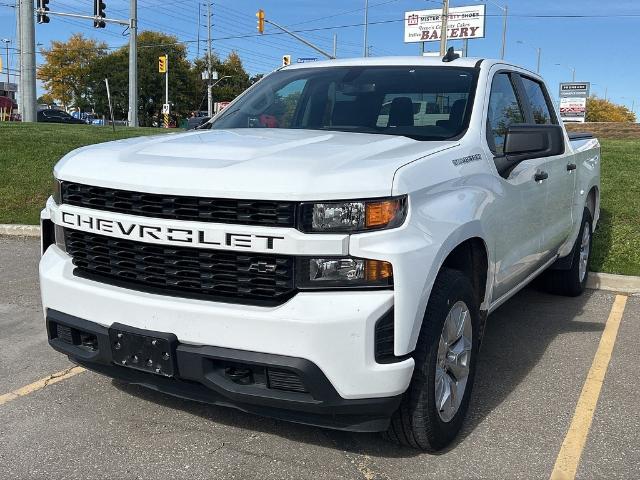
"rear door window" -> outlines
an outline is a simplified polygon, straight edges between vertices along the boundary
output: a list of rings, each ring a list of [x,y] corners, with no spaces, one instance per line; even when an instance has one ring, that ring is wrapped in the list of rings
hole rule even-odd
[[[521,77],[522,82],[533,117],[534,122],[537,124],[557,124],[557,123],[551,113],[551,109],[546,96],[540,83],[526,77]]]

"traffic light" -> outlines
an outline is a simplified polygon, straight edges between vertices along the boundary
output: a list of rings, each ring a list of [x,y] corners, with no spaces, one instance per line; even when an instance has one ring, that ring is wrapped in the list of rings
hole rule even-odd
[[[260,8],[256,14],[257,20],[257,29],[260,34],[264,34],[265,14],[264,10],[261,9]]]
[[[167,55],[163,55],[158,57],[158,67],[159,73],[166,73],[167,71]]]
[[[106,18],[105,9],[106,11],[106,4],[101,0],[94,0],[94,17]],[[95,28],[105,28],[106,24],[104,21],[96,19],[95,18],[93,23]]]
[[[50,22],[50,19],[46,13],[50,10],[48,6],[50,0],[38,0],[37,3],[38,12],[37,15],[37,21],[39,24],[48,23]]]
[[[290,65],[291,63],[291,55],[283,55],[282,60],[282,65],[285,67]]]

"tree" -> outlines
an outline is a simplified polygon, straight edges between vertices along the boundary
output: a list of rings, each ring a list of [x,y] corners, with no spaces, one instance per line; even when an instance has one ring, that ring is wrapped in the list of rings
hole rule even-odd
[[[599,98],[595,96],[592,96],[587,99],[587,109],[586,122],[613,122],[634,123],[636,120],[636,115],[625,106],[616,104],[608,100]]]
[[[161,114],[162,106],[165,102],[165,75],[158,72],[158,57],[167,54],[169,59],[169,99],[172,106],[172,115],[185,116],[194,108],[197,86],[192,66],[186,57],[187,53],[185,46],[178,43],[177,37],[158,32],[144,31],[138,35],[138,115],[140,124],[148,126]],[[104,79],[108,77],[115,118],[127,118],[128,110],[128,46],[125,46],[95,61],[90,72],[90,82],[95,93],[94,99],[95,111],[106,115],[108,108]]]
[[[92,66],[95,61],[105,55],[107,44],[86,38],[81,34],[77,33],[72,35],[67,41],[51,41],[51,49],[42,49],[41,53],[44,57],[44,64],[37,69],[37,78],[42,81],[50,96],[59,101],[66,107],[74,106],[83,109],[87,108],[91,103],[91,92],[87,82],[87,77]]]
[[[220,79],[225,76],[231,77],[221,81],[213,90],[212,95],[214,102],[225,101],[230,101],[234,99],[250,86],[252,82],[249,75],[245,70],[238,54],[233,50],[223,62],[217,55],[213,54],[211,58],[211,70],[217,72]],[[202,110],[204,105],[206,105],[206,90],[207,84],[206,80],[197,80],[201,78],[201,73],[207,70],[207,55],[203,58],[196,59],[194,63],[194,77],[199,85],[199,92],[200,97],[197,101],[199,106],[196,110]]]
[[[55,104],[55,100],[53,96],[49,93],[44,93],[44,94],[37,98],[36,103],[39,104],[43,104],[50,105]]]

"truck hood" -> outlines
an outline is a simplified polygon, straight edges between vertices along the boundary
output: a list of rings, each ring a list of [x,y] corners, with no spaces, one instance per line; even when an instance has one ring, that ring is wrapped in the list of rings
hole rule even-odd
[[[58,179],[94,185],[135,191],[211,197],[307,200],[319,200],[385,196],[390,194],[395,171],[407,163],[455,146],[456,142],[424,142],[398,136],[305,130],[267,129],[234,129],[230,130],[202,130],[185,133],[134,138],[84,147],[69,153],[57,165],[54,172]]]

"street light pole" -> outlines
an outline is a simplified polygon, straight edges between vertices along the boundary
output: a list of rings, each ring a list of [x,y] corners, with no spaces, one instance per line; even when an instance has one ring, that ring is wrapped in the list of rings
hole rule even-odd
[[[508,11],[508,7],[506,4],[503,8],[504,15],[503,18],[503,25],[502,40],[501,59],[505,59],[506,41],[507,27]]]
[[[541,48],[539,47],[531,47],[536,49],[537,54],[537,64],[536,73],[540,74],[541,62]],[[531,46],[525,42],[521,40],[517,40],[516,43],[522,44],[524,45]]]

